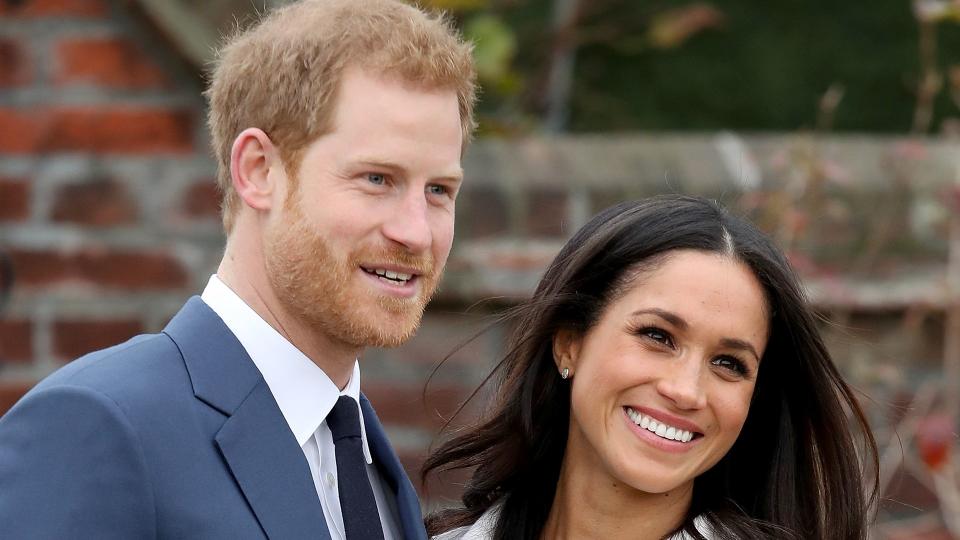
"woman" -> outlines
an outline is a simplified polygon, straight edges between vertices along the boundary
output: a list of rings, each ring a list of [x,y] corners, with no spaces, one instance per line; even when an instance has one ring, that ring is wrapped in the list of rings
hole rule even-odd
[[[423,473],[474,467],[460,507],[435,514],[427,519],[428,531],[441,539],[674,538],[846,540],[867,538],[866,525],[876,489],[866,492],[859,454],[874,479],[878,468],[876,445],[860,407],[831,360],[794,273],[780,251],[753,226],[705,200],[672,196],[620,204],[597,215],[564,246],[547,270],[533,296],[509,316],[517,322],[505,356],[496,369],[500,385],[488,417],[440,446],[427,460]]]

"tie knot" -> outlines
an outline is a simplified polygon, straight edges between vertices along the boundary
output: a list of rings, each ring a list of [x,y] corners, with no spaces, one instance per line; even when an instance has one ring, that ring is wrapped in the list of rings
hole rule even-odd
[[[334,442],[349,437],[355,437],[359,438],[361,435],[358,406],[356,400],[348,396],[340,396],[338,400],[333,408],[326,418],[327,424],[331,431]]]

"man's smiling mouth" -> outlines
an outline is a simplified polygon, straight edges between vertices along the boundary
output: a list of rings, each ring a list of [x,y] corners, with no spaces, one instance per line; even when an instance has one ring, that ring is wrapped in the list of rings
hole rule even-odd
[[[391,284],[404,285],[410,282],[415,276],[414,274],[399,272],[378,268],[369,269],[365,267],[360,267],[369,274],[377,276],[378,278]]]

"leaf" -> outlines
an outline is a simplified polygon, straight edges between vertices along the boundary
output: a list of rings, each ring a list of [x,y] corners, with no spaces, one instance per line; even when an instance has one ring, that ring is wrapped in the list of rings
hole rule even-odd
[[[687,6],[666,11],[655,16],[651,22],[647,32],[647,37],[653,48],[670,49],[678,47],[696,34],[709,29],[721,27],[725,19],[724,14],[709,3],[698,2]]]
[[[914,16],[921,22],[930,22],[937,23],[946,21],[953,22],[960,22],[960,5],[958,2],[949,0],[914,0],[913,5]]]
[[[478,76],[483,80],[490,82],[496,82],[507,77],[511,77],[511,64],[517,49],[517,42],[516,37],[512,29],[494,15],[486,14],[481,14],[471,18],[465,26],[465,33],[468,39],[474,42],[474,58]]]

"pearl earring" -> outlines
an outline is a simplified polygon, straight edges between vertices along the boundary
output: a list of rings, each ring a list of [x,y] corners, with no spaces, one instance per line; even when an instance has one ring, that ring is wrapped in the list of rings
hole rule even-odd
[[[570,376],[570,371],[568,367],[564,367],[561,372],[561,378],[565,380],[569,378]]]

